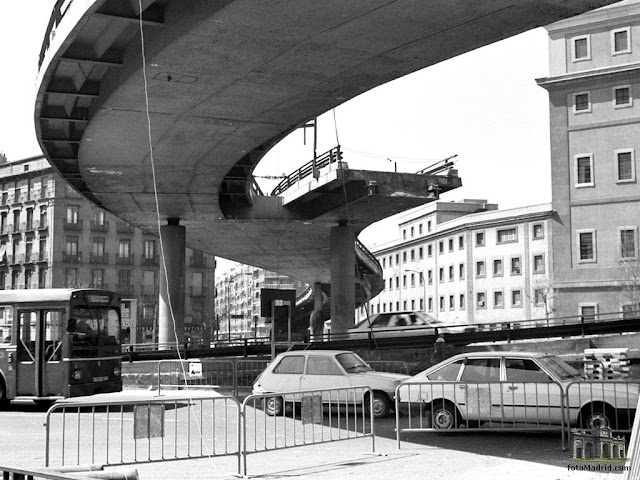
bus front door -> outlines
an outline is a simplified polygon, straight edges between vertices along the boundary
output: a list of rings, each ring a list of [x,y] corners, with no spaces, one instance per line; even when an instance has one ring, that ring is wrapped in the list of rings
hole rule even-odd
[[[64,395],[67,383],[64,379],[64,369],[62,359],[62,311],[41,309],[43,310],[18,310],[19,334],[17,349],[18,362],[17,367],[17,395],[41,397]]]

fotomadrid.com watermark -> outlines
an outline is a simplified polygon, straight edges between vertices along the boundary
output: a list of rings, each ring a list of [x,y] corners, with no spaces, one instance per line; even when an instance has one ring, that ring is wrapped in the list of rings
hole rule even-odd
[[[622,472],[630,469],[630,467],[622,463],[622,464],[603,463],[595,465],[589,464],[568,464],[568,470],[571,471],[600,472]]]

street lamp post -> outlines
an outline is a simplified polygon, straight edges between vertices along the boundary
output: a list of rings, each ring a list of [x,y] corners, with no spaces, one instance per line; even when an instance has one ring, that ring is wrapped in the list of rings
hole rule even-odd
[[[230,302],[230,298],[231,294],[230,289],[233,280],[239,276],[245,275],[246,276],[250,276],[251,274],[247,272],[239,272],[224,280],[227,285],[227,313],[228,335],[228,341],[230,344],[231,338],[231,319]]]
[[[426,292],[426,282],[424,278],[423,272],[413,269],[405,269],[406,272],[413,272],[418,274],[421,282],[422,282],[423,286],[423,306],[422,310],[426,311],[426,303],[427,299]]]

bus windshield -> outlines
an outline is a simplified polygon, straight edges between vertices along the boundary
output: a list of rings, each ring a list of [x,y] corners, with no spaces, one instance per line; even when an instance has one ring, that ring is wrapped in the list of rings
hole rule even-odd
[[[71,311],[68,327],[68,331],[72,336],[73,344],[79,346],[96,345],[94,346],[109,345],[118,345],[120,340],[120,325],[119,316],[117,310],[113,308],[76,306]]]

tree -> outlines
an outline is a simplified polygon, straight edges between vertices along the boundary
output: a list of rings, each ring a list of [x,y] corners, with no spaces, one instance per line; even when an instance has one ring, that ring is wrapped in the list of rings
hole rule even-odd
[[[620,262],[621,279],[618,282],[622,288],[622,295],[625,300],[623,303],[623,313],[625,317],[633,316],[637,317],[640,312],[640,260],[636,258],[634,259],[625,259]]]
[[[552,284],[547,278],[536,280],[532,283],[532,295],[529,291],[529,301],[535,306],[541,306],[544,308],[544,312],[547,325],[549,324],[549,320],[557,309],[558,307],[556,298],[560,289]]]

